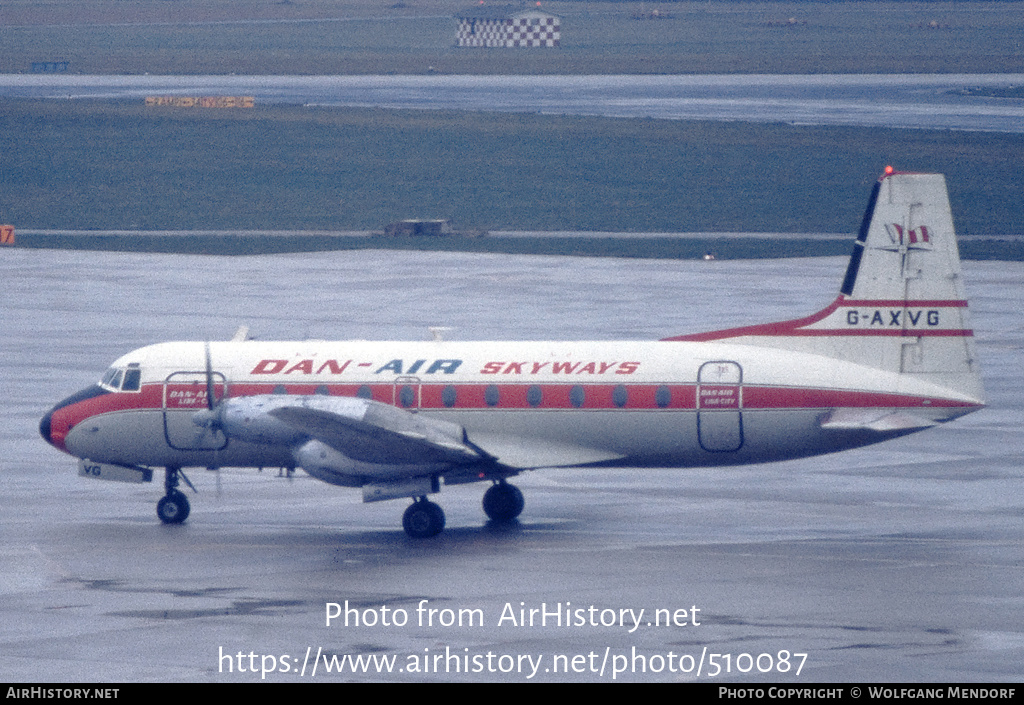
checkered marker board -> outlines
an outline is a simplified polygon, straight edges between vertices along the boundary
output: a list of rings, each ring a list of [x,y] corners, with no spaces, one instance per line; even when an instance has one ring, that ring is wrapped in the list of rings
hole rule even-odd
[[[560,26],[553,17],[541,20],[532,20],[526,19],[512,20],[509,29],[508,46],[517,47],[555,47],[559,45],[560,35]]]
[[[460,22],[457,34],[457,46],[502,47],[558,47],[560,40],[560,21],[556,18],[537,19],[521,18],[519,19],[485,20],[472,20],[464,19]]]

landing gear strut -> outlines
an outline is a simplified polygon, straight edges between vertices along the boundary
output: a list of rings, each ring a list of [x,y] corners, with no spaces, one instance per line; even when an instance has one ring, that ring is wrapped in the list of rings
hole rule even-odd
[[[517,518],[523,510],[525,503],[524,496],[518,488],[502,479],[490,487],[485,493],[483,499],[483,508],[488,517],[497,522],[508,522]]]
[[[428,500],[424,497],[419,497],[408,507],[403,516],[403,526],[407,534],[414,538],[427,538],[437,535],[445,528],[445,515],[440,506]]]
[[[177,489],[180,471],[178,468],[167,467],[165,481],[165,496],[157,503],[157,515],[164,524],[180,524],[186,520],[190,512],[190,505],[185,495]]]

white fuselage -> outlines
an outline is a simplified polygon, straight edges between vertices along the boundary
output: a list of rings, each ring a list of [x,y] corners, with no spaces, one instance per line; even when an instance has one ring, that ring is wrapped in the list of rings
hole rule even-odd
[[[914,378],[810,354],[733,344],[668,341],[642,342],[276,342],[246,341],[209,343],[216,399],[266,395],[314,395],[363,397],[463,426],[469,441],[513,468],[600,464],[681,467],[751,463],[820,454],[890,438],[915,429],[866,430],[863,425],[830,427],[827,420],[839,410],[856,410],[866,418],[904,412],[931,422],[944,422],[977,408],[976,401]],[[139,369],[137,389],[118,389],[55,412],[51,422],[53,442],[75,456],[99,462],[147,466],[294,466],[288,447],[229,439],[194,424],[195,412],[207,406],[204,342],[181,342],[149,346],[125,355],[113,364],[117,370]]]

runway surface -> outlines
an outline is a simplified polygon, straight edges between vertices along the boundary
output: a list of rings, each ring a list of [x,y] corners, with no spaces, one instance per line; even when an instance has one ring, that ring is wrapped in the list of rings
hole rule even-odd
[[[259,338],[427,338],[427,326],[452,326],[457,339],[641,339],[805,315],[832,301],[845,267],[844,258],[700,262],[366,251],[236,258],[1,249],[4,423],[0,429],[0,647],[5,681],[519,681],[906,682],[1019,681],[1024,654],[1024,499],[1022,480],[1024,264],[968,261],[963,268],[991,407],[945,427],[837,456],[727,470],[546,470],[519,477],[527,508],[514,528],[488,527],[480,507],[481,485],[450,487],[438,495],[450,527],[434,540],[412,541],[399,528],[405,501],[362,505],[358,491],[328,486],[299,473],[291,479],[253,471],[193,472],[192,516],[181,526],[161,526],[153,511],[161,486],[106,483],[77,477],[74,460],[50,448],[38,435],[38,420],[52,403],[97,380],[114,357],[143,344],[172,339],[228,338],[243,323]],[[578,610],[571,624],[521,625],[520,609]],[[360,626],[325,619],[329,604],[347,602]],[[344,673],[327,673],[332,656]]]
[[[194,96],[213,95],[249,95],[261,103],[297,103],[310,105],[470,110],[675,119],[743,121],[989,131],[1018,133],[1024,131],[1024,97],[995,97],[986,93],[1024,84],[1024,74],[731,75],[609,76],[97,76],[0,74],[0,97],[141,99],[148,95]]]

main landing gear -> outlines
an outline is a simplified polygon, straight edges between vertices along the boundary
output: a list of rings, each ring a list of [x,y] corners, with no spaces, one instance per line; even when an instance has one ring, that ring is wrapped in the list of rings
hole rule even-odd
[[[497,522],[509,522],[517,518],[523,510],[525,503],[523,494],[516,486],[508,484],[503,478],[490,487],[485,493],[483,499],[483,509],[489,518]]]
[[[427,538],[437,535],[445,528],[445,515],[440,506],[428,500],[424,497],[419,497],[408,507],[403,516],[403,526],[407,534],[414,538]]]
[[[494,483],[485,493],[483,499],[483,510],[493,522],[511,522],[522,513],[525,503],[524,496],[520,490],[503,479]],[[406,510],[403,516],[403,528],[409,536],[415,538],[429,538],[437,535],[445,528],[445,515],[440,506],[422,496],[417,498]]]
[[[186,520],[190,512],[190,505],[185,495],[177,489],[179,482],[179,475],[191,486],[184,474],[177,468],[168,467],[166,471],[165,482],[165,496],[157,503],[157,514],[162,523],[169,524],[180,524]]]

